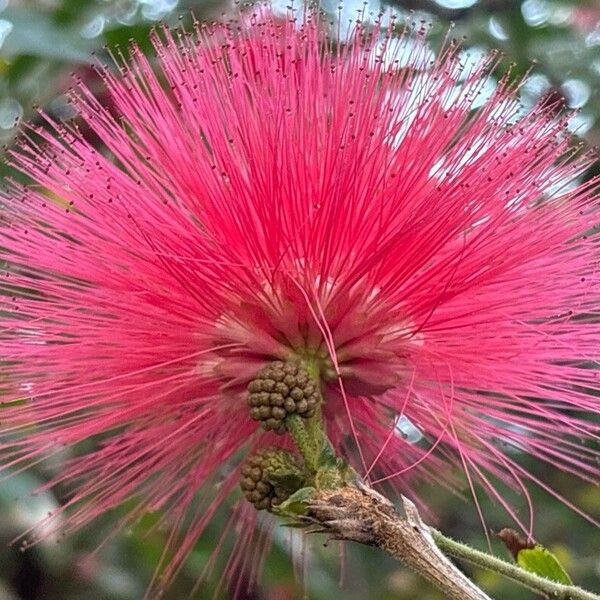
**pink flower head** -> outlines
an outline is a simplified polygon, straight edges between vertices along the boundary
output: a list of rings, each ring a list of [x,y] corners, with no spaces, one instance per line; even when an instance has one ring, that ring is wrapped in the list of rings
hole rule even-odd
[[[0,227],[0,258],[6,261],[0,317],[5,403],[2,413],[4,465],[14,470],[91,439],[84,452],[68,462],[53,484],[69,483],[74,491],[64,505],[70,527],[77,527],[126,501],[138,501],[122,525],[153,509],[163,511],[173,531],[174,566],[184,558],[220,504],[238,484],[238,453],[281,439],[260,429],[250,417],[245,395],[248,383],[267,362],[308,357],[320,366],[328,431],[339,452],[373,483],[388,480],[404,492],[413,476],[442,483],[455,466],[465,471],[470,487],[481,486],[519,520],[519,515],[495,486],[501,481],[522,489],[531,482],[555,492],[523,466],[521,458],[528,454],[588,481],[599,479],[598,453],[588,444],[600,431],[588,416],[599,413],[597,356],[599,347],[598,238],[591,231],[597,217],[594,183],[577,183],[592,159],[574,152],[553,105],[520,116],[515,88],[504,77],[484,103],[480,99],[495,58],[463,65],[461,50],[449,42],[434,60],[421,33],[392,34],[392,28],[357,26],[344,45],[333,41],[323,21],[314,15],[278,20],[261,11],[239,23],[197,28],[193,34],[165,29],[152,37],[160,65],[156,70],[135,46],[117,72],[101,71],[112,101],[109,111],[82,85],[72,99],[93,138],[45,116],[48,128],[28,127],[12,157],[13,165],[34,180],[32,185],[9,184]],[[243,522],[256,518],[252,506],[243,502],[234,513]],[[242,528],[242,546],[251,544],[252,528]]]

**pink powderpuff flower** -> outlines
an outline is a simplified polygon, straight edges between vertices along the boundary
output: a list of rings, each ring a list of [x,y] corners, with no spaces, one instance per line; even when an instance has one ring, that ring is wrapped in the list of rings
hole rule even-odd
[[[477,485],[498,501],[528,531],[531,527],[499,488],[506,484],[525,492],[528,482],[559,494],[522,464],[527,454],[587,481],[599,480],[598,452],[589,443],[600,431],[590,416],[599,414],[597,356],[600,345],[596,182],[577,183],[593,158],[575,150],[553,105],[520,115],[516,86],[505,76],[485,100],[495,56],[470,65],[450,40],[434,60],[422,32],[395,34],[393,26],[356,26],[342,45],[319,16],[273,18],[267,9],[223,25],[195,25],[194,34],[164,28],[152,37],[159,65],[156,70],[135,45],[116,71],[101,70],[112,106],[108,111],[83,84],[71,94],[86,131],[46,118],[47,126],[26,128],[10,162],[34,183],[10,182],[1,202],[0,257],[5,262],[1,301],[3,462],[10,473],[87,441],[49,485],[65,484],[72,490],[61,508],[71,530],[128,501],[134,508],[118,523],[121,528],[150,510],[162,511],[172,531],[165,578],[171,578],[218,508],[238,484],[240,452],[281,442],[281,436],[262,431],[249,416],[245,388],[268,362],[312,357],[320,366],[328,432],[337,449],[373,484],[385,482],[408,494],[414,477],[449,486],[458,466],[474,493]],[[256,511],[245,501],[236,505],[231,527],[238,530],[240,550],[228,560],[232,576],[259,564],[268,545],[268,528],[255,530]]]

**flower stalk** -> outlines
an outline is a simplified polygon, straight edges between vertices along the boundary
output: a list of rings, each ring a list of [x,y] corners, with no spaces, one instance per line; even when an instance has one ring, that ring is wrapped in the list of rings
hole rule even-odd
[[[318,451],[314,439],[310,436],[304,421],[299,415],[289,415],[285,420],[286,427],[298,449],[304,459],[307,470],[310,474],[314,475],[318,469]]]
[[[480,551],[448,537],[434,529],[430,529],[432,537],[439,548],[446,554],[465,561],[481,568],[495,572],[535,592],[539,595],[549,600],[600,600],[600,595],[592,593],[577,586],[561,584],[523,569],[517,565]]]

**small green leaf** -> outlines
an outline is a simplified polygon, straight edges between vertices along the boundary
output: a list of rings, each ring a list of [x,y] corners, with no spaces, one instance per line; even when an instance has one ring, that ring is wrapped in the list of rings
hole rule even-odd
[[[273,509],[273,512],[279,514],[284,514],[301,515],[305,513],[308,507],[308,503],[311,499],[316,491],[314,487],[305,487],[300,489],[290,496],[287,500],[277,507]]]
[[[286,502],[307,502],[312,499],[316,490],[314,487],[305,487],[298,490],[288,498]]]
[[[567,585],[572,585],[573,582],[555,555],[547,549],[538,545],[533,548],[527,548],[520,550],[517,556],[517,563],[524,569],[545,578]]]

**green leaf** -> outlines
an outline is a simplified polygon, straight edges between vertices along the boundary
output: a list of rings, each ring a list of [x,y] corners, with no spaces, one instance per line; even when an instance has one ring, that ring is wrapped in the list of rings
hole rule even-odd
[[[572,585],[573,582],[555,555],[547,549],[538,545],[533,548],[520,550],[517,556],[517,563],[524,569],[545,578],[567,585]]]
[[[306,487],[300,489],[290,496],[287,500],[277,507],[273,509],[273,513],[282,514],[301,515],[305,513],[307,509],[308,503],[311,499],[316,491],[314,487]]]

